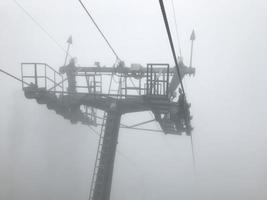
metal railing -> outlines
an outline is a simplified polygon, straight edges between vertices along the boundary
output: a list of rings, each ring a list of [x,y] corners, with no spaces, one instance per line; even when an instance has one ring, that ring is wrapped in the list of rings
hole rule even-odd
[[[63,75],[62,75],[47,64],[45,63],[21,63],[21,70],[22,84],[22,88],[28,87],[29,85],[25,84],[25,82],[30,84],[30,85],[34,85],[38,88],[42,88],[48,91],[60,92],[64,93],[64,82]]]
[[[146,91],[147,95],[167,96],[168,96],[169,90],[169,89],[170,71],[169,64],[165,64],[151,63],[152,64],[147,64],[147,71],[146,76],[147,74],[146,81]],[[160,70],[162,71],[153,70],[157,68],[158,67],[162,67],[164,68]]]

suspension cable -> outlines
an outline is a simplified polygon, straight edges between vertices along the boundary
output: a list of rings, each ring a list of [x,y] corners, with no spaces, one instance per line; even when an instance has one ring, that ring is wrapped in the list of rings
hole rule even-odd
[[[170,30],[168,21],[164,5],[163,0],[159,0],[160,5],[164,21],[167,33],[173,56],[177,71],[178,76],[180,80],[182,92],[183,92],[184,98],[186,101],[186,96],[183,84],[181,77],[180,70],[178,64],[177,58],[175,50],[173,43],[171,32]],[[192,135],[190,132],[191,138],[191,148],[193,159],[194,171],[196,174],[195,152],[194,154],[193,139]],[[188,127],[188,124],[187,125]]]
[[[1,71],[4,75],[5,74],[10,77],[24,84],[29,86],[30,84],[26,82],[11,74],[1,69],[0,68],[0,73]]]
[[[177,20],[175,7],[174,4],[174,0],[172,0],[172,7],[174,20],[175,22],[175,26],[177,38],[179,50],[180,57],[182,57],[182,53],[180,39],[179,35],[178,26]]]
[[[68,53],[68,55],[70,55],[71,56],[60,43],[58,42],[57,41],[42,25],[25,9],[18,1],[14,0],[13,0],[16,5],[32,20],[47,36],[57,45],[59,49],[61,49],[64,53]]]
[[[87,14],[88,16],[91,20],[101,35],[109,47],[113,53],[115,55],[116,59],[120,60],[118,55],[110,43],[107,38],[101,30],[92,16],[89,12],[87,8],[85,6],[81,0],[79,0],[79,2]]]
[[[195,151],[194,147],[193,138],[192,134],[190,135],[191,145],[191,149],[193,162],[193,166],[195,175],[196,175],[196,162]]]
[[[173,57],[175,64],[175,68],[176,66],[178,76],[180,80],[181,86],[182,91],[185,97],[185,92],[183,84],[181,77],[180,68],[179,70],[178,62],[175,49],[174,47],[172,38],[170,29],[166,13],[164,5],[163,0],[159,0],[160,5],[164,21],[166,30],[167,32],[170,45]]]

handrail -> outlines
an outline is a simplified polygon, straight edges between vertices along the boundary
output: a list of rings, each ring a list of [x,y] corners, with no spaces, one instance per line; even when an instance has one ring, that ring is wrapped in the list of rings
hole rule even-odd
[[[61,74],[50,66],[51,65],[46,64],[46,66],[60,76],[63,77],[63,75]]]
[[[47,67],[60,76],[62,76],[62,74],[61,74],[52,67],[49,65],[48,64],[39,62],[39,63],[24,62],[20,64],[25,66],[28,65],[35,65],[36,63],[37,67],[39,65],[43,65]]]
[[[24,62],[20,64],[23,65],[35,65],[33,64],[42,65],[46,65],[46,63],[32,63],[28,62]]]
[[[52,89],[50,88],[49,91],[58,87],[60,88],[61,92],[63,92],[64,88],[64,83],[63,85],[64,80],[63,79],[63,75],[58,72],[48,64],[39,62],[40,63],[23,62],[25,63],[21,63],[21,70],[22,80],[26,78],[30,79],[35,79],[35,83],[38,87],[38,80],[43,79],[45,88],[50,87],[50,85],[53,84],[53,85]],[[24,75],[25,73],[25,69],[28,69],[30,66],[33,70],[34,74],[32,75]],[[39,70],[41,66],[43,70],[44,68],[44,70],[41,74],[43,75],[38,75],[38,68]],[[60,79],[60,83],[57,83],[56,79]],[[49,78],[48,74],[52,75]]]

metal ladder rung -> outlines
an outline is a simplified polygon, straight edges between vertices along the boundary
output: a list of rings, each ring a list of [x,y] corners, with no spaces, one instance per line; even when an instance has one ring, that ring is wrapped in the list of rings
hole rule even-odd
[[[100,160],[102,152],[103,154],[102,150],[104,135],[103,137],[105,130],[105,126],[107,118],[106,113],[105,113],[102,121],[100,137],[99,136],[99,141],[97,150],[97,154],[96,157],[94,170],[92,179],[91,184],[89,196],[89,200],[93,200],[92,199],[94,195],[95,187],[96,184],[100,184],[101,183],[96,183],[96,178],[98,175],[98,170],[102,168],[103,166],[104,165],[100,165]]]

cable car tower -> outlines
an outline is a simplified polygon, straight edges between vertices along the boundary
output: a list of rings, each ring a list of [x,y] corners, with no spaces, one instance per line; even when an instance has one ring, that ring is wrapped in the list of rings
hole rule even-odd
[[[190,105],[187,101],[182,81],[185,75],[195,75],[195,70],[192,66],[192,50],[191,48],[190,67],[183,64],[182,60],[178,60],[176,54],[164,6],[163,1],[159,0],[175,64],[175,68],[166,63],[150,63],[145,66],[138,64],[132,64],[128,66],[119,58],[105,36],[101,31],[81,0],[78,0],[99,31],[117,58],[115,65],[109,67],[103,66],[97,62],[93,65],[89,67],[77,66],[75,59],[73,57],[67,65],[66,62],[68,55],[67,51],[64,65],[57,71],[46,63],[21,63],[21,70],[22,76],[21,80],[24,93],[26,98],[30,99],[34,99],[40,104],[46,105],[48,109],[52,110],[74,124],[81,123],[90,127],[100,127],[99,140],[93,175],[90,189],[89,200],[109,200],[111,191],[112,179],[116,149],[120,128],[129,128],[141,130],[138,126],[154,121],[158,122],[162,130],[166,134],[180,135],[184,133],[191,137],[192,128],[191,124]],[[129,126],[121,124],[121,116],[127,113],[141,112],[142,111],[152,111],[154,119],[149,121]],[[195,38],[194,31],[191,36],[192,48]],[[68,41],[70,47],[72,41],[71,37]],[[17,78],[1,70],[8,75]],[[98,115],[99,111],[102,115],[102,117]]]

